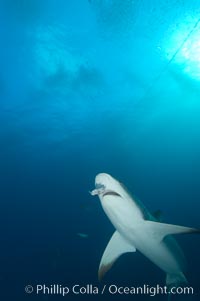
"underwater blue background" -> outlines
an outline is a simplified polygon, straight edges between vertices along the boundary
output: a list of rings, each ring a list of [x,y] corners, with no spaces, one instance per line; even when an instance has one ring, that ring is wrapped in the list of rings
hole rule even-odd
[[[50,1],[28,0],[1,0],[0,5],[0,137],[1,145],[0,149],[1,261],[0,279],[2,300],[62,300],[61,296],[26,295],[23,288],[28,284],[98,285],[97,274],[99,262],[106,245],[115,230],[105,215],[97,198],[92,197],[88,192],[94,188],[94,179],[97,173],[106,172],[123,182],[145,205],[152,212],[158,209],[163,212],[163,221],[187,226],[200,227],[199,213],[200,209],[200,53],[200,13],[199,0],[137,0],[92,0]],[[113,283],[126,286],[165,284],[165,274],[140,253],[123,255],[105,278],[105,283]],[[199,279],[200,261],[199,257],[200,237],[196,235],[184,235],[177,238],[183,249],[188,261],[187,279],[196,292],[194,296],[175,296],[171,300],[199,300]],[[166,296],[105,296],[71,295],[64,298],[71,300],[150,300],[166,300]],[[80,237],[77,233],[85,233],[88,237]]]

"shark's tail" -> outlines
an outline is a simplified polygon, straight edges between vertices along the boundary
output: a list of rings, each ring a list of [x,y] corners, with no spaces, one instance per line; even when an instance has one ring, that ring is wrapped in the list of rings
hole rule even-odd
[[[182,272],[180,272],[176,274],[167,274],[166,279],[166,283],[168,290],[168,301],[171,301],[172,291],[173,289],[173,294],[175,294],[176,287],[183,286],[188,283],[188,282],[185,276]]]

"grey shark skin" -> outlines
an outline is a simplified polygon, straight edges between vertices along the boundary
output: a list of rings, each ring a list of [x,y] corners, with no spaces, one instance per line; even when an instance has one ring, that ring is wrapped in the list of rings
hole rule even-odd
[[[99,173],[95,179],[95,184],[96,188],[91,193],[91,195],[98,195],[104,210],[116,230],[110,240],[105,250],[100,263],[98,275],[100,281],[105,274],[112,266],[117,259],[124,253],[139,251],[148,258],[156,265],[166,273],[166,284],[168,287],[172,286],[177,286],[184,283],[187,283],[184,273],[185,267],[185,259],[182,251],[176,241],[171,235],[173,234],[190,233],[200,233],[200,230],[197,229],[162,223],[158,222],[142,204],[131,197],[121,183],[108,174],[104,173]]]

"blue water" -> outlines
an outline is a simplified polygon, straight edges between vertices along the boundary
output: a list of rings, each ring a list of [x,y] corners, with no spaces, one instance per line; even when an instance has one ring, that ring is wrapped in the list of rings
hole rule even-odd
[[[58,284],[67,286],[92,284],[100,287],[97,278],[97,272],[102,253],[114,230],[104,213],[97,198],[91,197],[88,191],[94,189],[94,178],[98,172],[108,172],[125,184],[145,205],[152,212],[158,209],[163,212],[163,221],[188,226],[199,227],[200,195],[200,101],[200,48],[198,40],[200,25],[197,21],[200,17],[199,4],[197,0],[137,0],[89,0],[58,1],[20,0],[2,0],[0,4],[0,137],[1,145],[0,149],[1,265],[0,279],[2,300],[122,300],[166,300],[166,296],[97,295],[70,295],[66,297],[29,294],[24,293],[25,285]],[[165,284],[165,274],[140,253],[123,255],[106,276],[104,283],[128,286]],[[192,296],[175,296],[171,300],[199,300],[199,279],[200,261],[199,257],[200,235],[184,235],[177,238],[185,253],[188,263],[187,277],[196,294]],[[85,239],[76,233],[86,234]]]

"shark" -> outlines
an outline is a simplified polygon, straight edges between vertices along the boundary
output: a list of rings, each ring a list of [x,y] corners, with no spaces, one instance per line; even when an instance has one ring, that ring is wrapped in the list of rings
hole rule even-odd
[[[92,196],[98,196],[105,213],[115,228],[115,231],[107,245],[100,262],[98,273],[98,278],[100,282],[105,275],[111,268],[118,258],[125,253],[139,251],[157,266],[166,273],[166,283],[167,287],[177,286],[186,284],[187,280],[185,276],[186,262],[183,252],[173,236],[174,234],[191,233],[200,233],[200,229],[187,227],[160,222],[159,219],[149,212],[142,202],[134,197],[133,198],[124,186],[124,185],[107,173],[99,173],[95,179],[95,189],[90,192]]]

